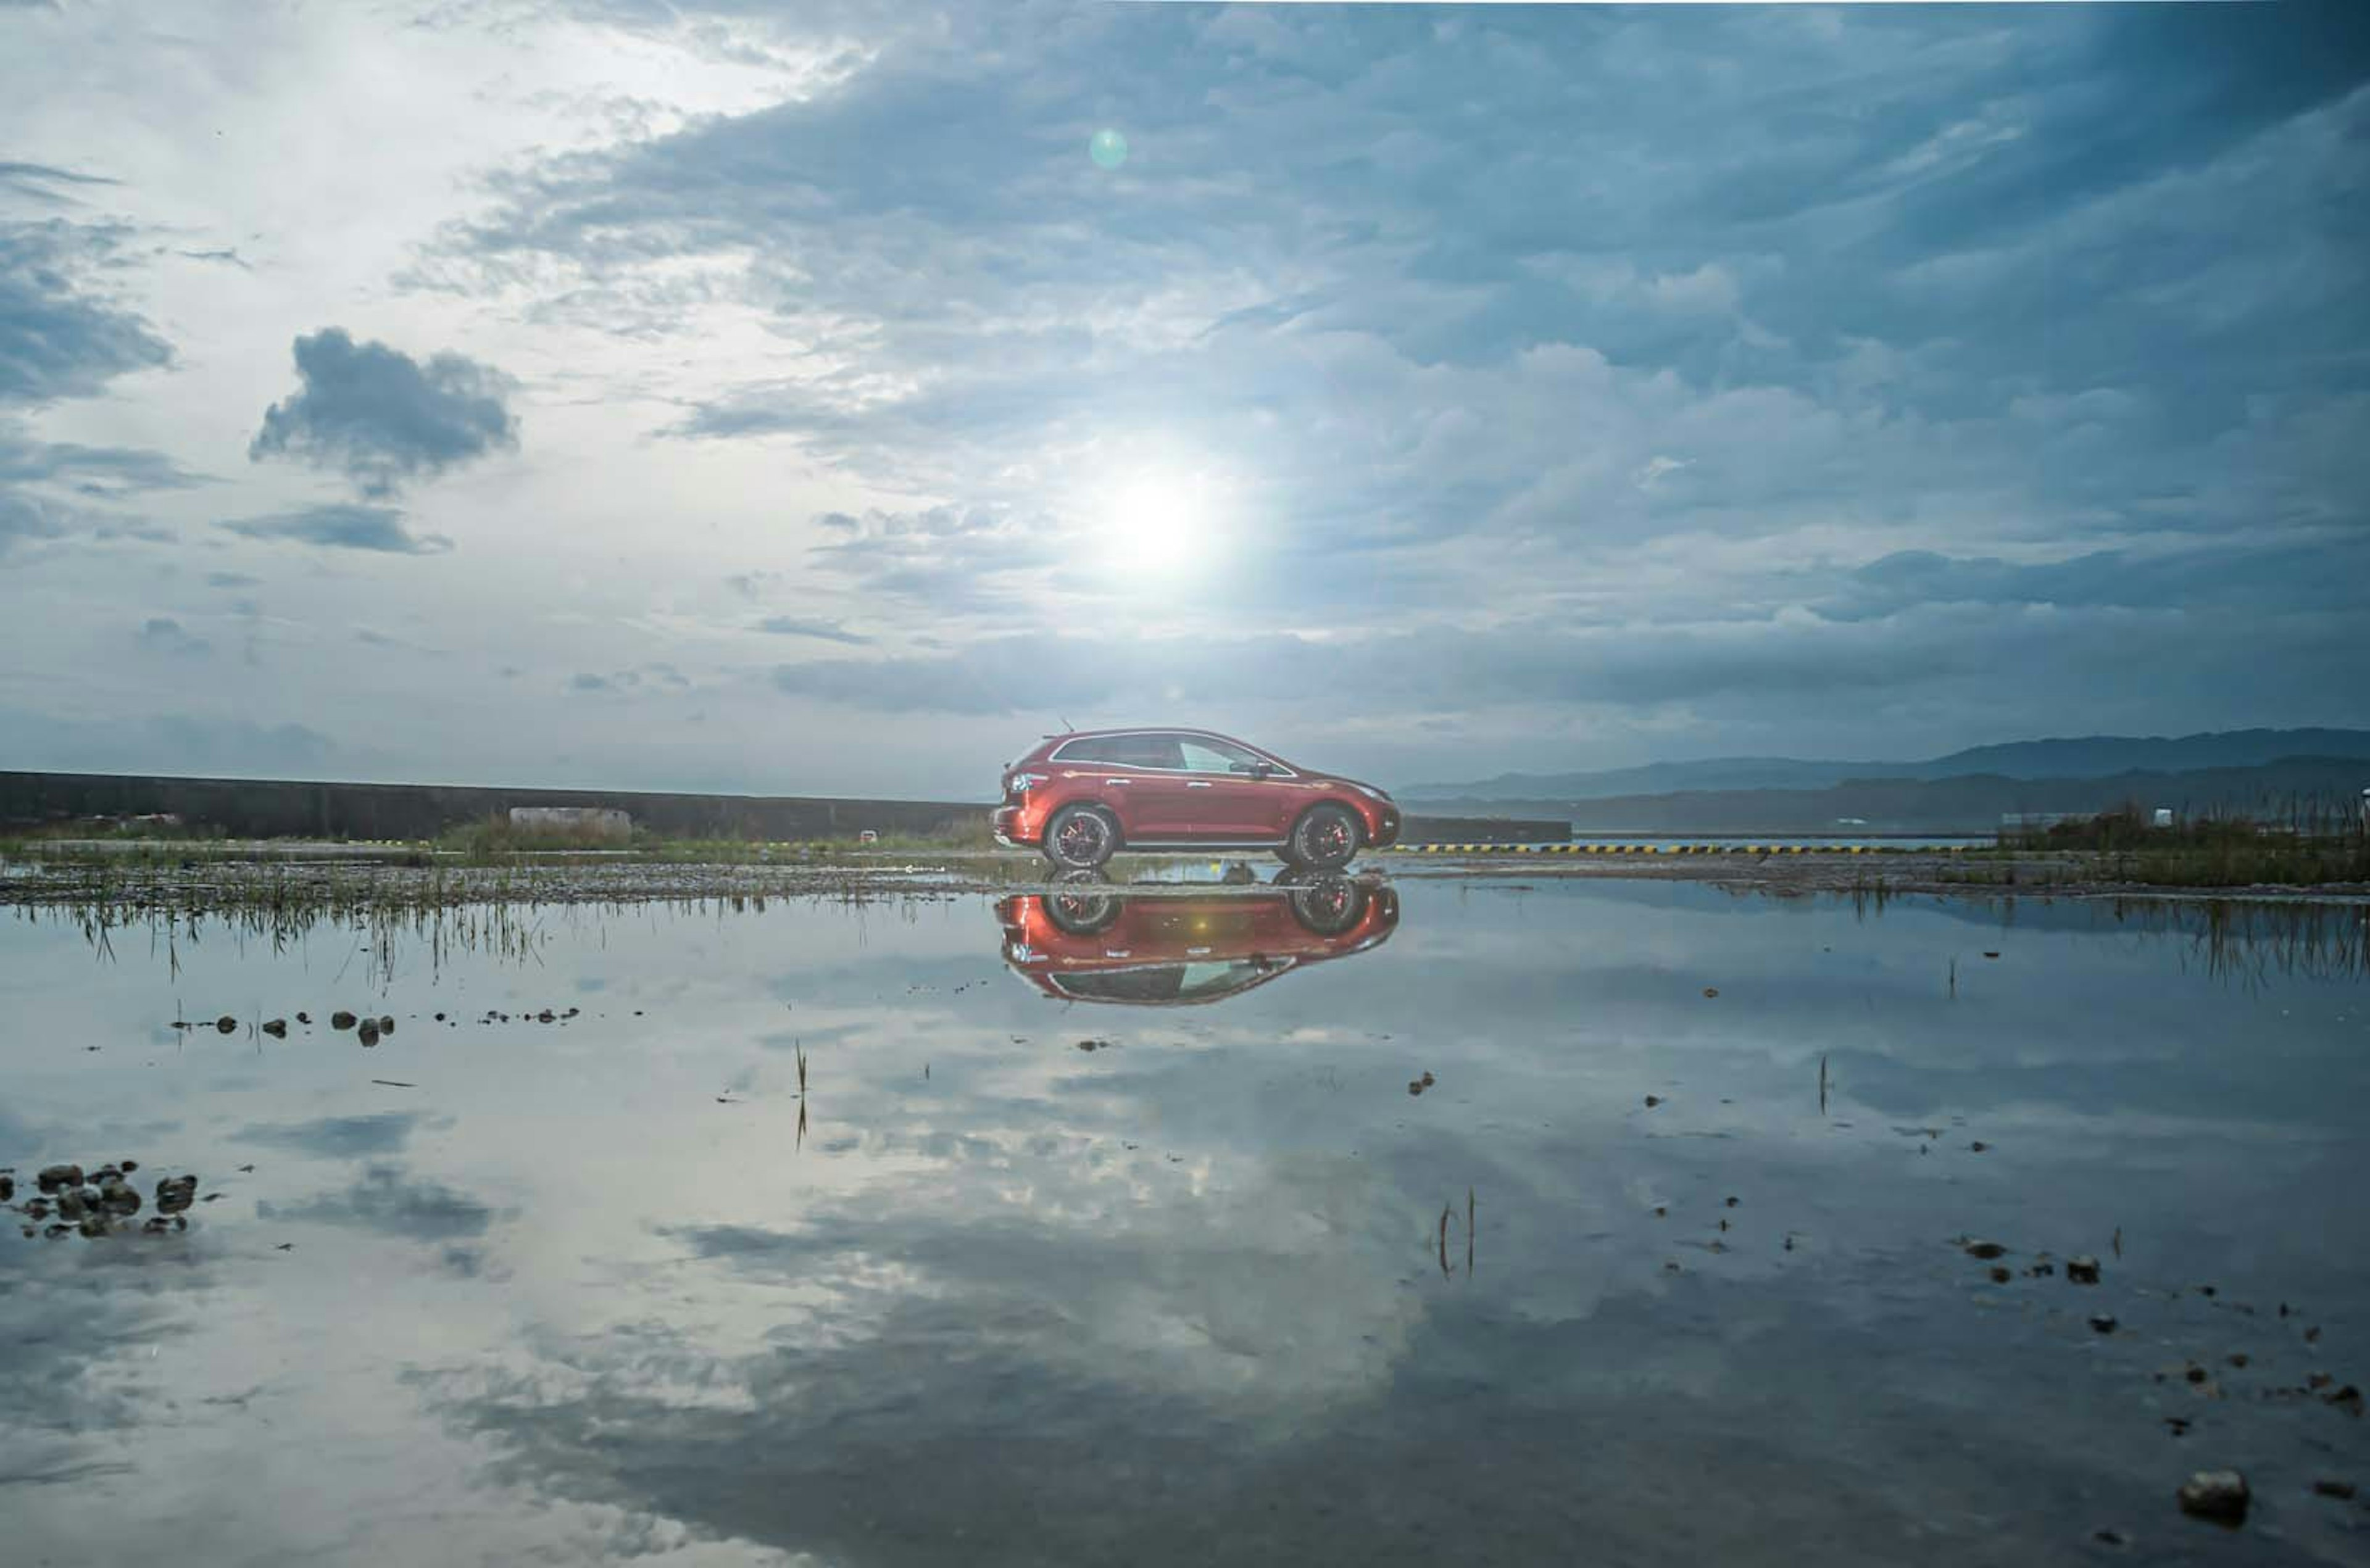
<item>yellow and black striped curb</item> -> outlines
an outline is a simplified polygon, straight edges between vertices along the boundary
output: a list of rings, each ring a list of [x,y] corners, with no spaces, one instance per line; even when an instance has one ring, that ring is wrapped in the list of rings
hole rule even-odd
[[[1404,844],[1395,847],[1402,853],[1431,854],[1523,854],[1535,855],[1587,854],[1674,855],[1743,854],[1762,856],[1786,854],[1957,853],[1985,846],[1942,845],[1921,847],[1894,845],[1697,843],[1575,842],[1528,844],[1482,842]]]

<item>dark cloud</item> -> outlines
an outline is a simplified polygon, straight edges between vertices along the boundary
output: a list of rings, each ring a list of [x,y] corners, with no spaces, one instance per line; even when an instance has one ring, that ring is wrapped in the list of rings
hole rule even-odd
[[[346,503],[327,503],[276,514],[222,521],[219,526],[249,538],[293,541],[326,547],[384,553],[426,555],[451,549],[451,541],[441,534],[414,535],[406,528],[402,511],[393,508]]]
[[[143,623],[135,635],[135,643],[144,652],[177,658],[201,658],[213,651],[209,639],[189,633],[177,620],[170,617],[152,617]]]
[[[303,390],[269,408],[248,452],[251,459],[287,454],[344,472],[365,497],[385,498],[408,483],[518,445],[518,423],[506,403],[514,383],[498,372],[453,352],[440,353],[423,363],[377,340],[358,344],[341,328],[333,327],[294,339],[294,359]]]
[[[308,1220],[360,1228],[421,1242],[450,1242],[482,1237],[500,1212],[470,1195],[432,1181],[408,1176],[399,1165],[374,1162],[345,1191],[294,1203],[258,1201],[257,1213],[263,1219]]]
[[[570,690],[581,692],[606,692],[615,690],[614,684],[609,678],[592,672],[579,672],[572,676],[569,683]]]
[[[261,579],[247,574],[229,571],[213,571],[208,573],[204,580],[209,587],[220,589],[231,589],[256,586]]]
[[[92,395],[119,375],[171,363],[171,349],[143,318],[92,287],[92,280],[113,263],[126,232],[115,227],[74,224],[55,220],[36,223],[0,223],[0,404],[35,406],[63,398]]]
[[[1351,636],[1099,637],[1050,631],[972,640],[941,653],[782,664],[773,679],[783,692],[857,709],[898,713],[1064,715],[1080,723],[1205,723],[1225,730],[1257,717],[1293,723],[1379,710],[1401,715],[1529,708],[1651,712],[1676,707],[1705,718],[1759,717],[1824,704],[1831,725],[1937,706],[1969,709],[2023,701],[2037,685],[2088,710],[2168,715],[2133,722],[2136,727],[2177,726],[2193,701],[2238,704],[2269,670],[2284,680],[2284,722],[2306,722],[2326,699],[2322,672],[2346,658],[2359,610],[2300,612],[2269,621],[2251,612],[2134,611],[2111,605],[2084,612],[2017,602],[1922,605],[1891,615],[1843,620],[1796,608],[1766,618],[1577,630],[1544,622],[1478,630],[1435,627]],[[2135,689],[2131,670],[2147,670],[2150,681]],[[1354,703],[1329,704],[1332,693],[1355,693]]]
[[[757,623],[757,630],[774,635],[811,638],[849,645],[866,645],[873,641],[871,637],[847,630],[838,621],[774,614]]]

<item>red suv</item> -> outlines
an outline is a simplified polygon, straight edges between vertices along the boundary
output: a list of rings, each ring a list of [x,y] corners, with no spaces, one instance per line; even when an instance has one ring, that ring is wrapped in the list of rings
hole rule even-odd
[[[1007,770],[993,828],[1000,843],[1037,847],[1059,867],[1095,868],[1119,851],[1270,849],[1292,865],[1330,870],[1348,863],[1362,845],[1383,847],[1395,841],[1401,823],[1396,806],[1380,788],[1302,768],[1237,740],[1202,729],[1144,728],[1077,732],[1052,737]]]

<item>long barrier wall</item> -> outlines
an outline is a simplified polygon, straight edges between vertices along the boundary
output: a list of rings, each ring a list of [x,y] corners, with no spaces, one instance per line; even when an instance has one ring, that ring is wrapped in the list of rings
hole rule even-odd
[[[377,784],[321,783],[0,771],[0,824],[20,829],[83,818],[167,814],[238,837],[418,840],[519,807],[590,807],[626,810],[639,825],[665,837],[785,841],[849,838],[867,829],[887,833],[934,834],[975,827],[989,808],[979,803]],[[1403,827],[1402,842],[1538,843],[1569,840],[1568,822],[1409,817]]]

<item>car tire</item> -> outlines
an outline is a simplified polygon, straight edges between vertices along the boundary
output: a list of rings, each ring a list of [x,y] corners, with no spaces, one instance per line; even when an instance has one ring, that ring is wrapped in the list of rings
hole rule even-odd
[[[1364,915],[1368,898],[1366,889],[1349,878],[1338,876],[1318,876],[1294,882],[1288,898],[1294,919],[1311,935],[1327,938],[1340,935],[1352,929]]]
[[[1327,802],[1310,807],[1294,823],[1286,841],[1285,857],[1290,864],[1316,870],[1335,870],[1346,864],[1354,857],[1361,841],[1360,825],[1356,815],[1341,805]]]
[[[1060,808],[1047,823],[1042,842],[1043,854],[1060,870],[1091,870],[1102,866],[1119,848],[1120,835],[1116,821],[1105,811],[1094,806],[1074,805]]]
[[[1080,938],[1099,934],[1114,923],[1121,910],[1121,898],[1111,893],[1081,893],[1064,892],[1045,896],[1042,907],[1049,921],[1065,934]]]

